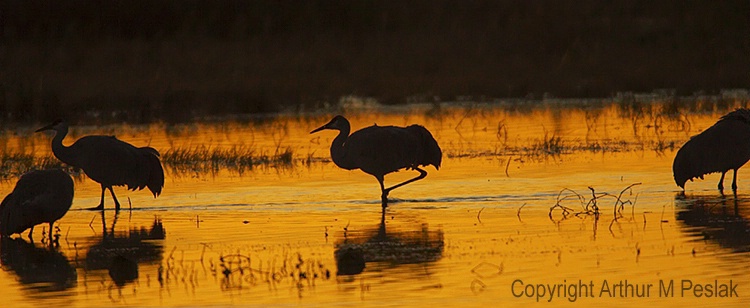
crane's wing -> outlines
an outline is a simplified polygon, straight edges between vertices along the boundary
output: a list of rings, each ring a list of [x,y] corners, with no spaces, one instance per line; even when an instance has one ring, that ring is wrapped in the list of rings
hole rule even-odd
[[[0,206],[0,229],[3,234],[19,233],[39,223],[56,221],[66,214],[72,203],[74,189],[72,180],[68,174],[58,169],[31,171],[21,176],[12,193],[5,198]]]
[[[68,148],[74,153],[77,167],[83,169],[87,176],[100,183],[107,185],[126,185],[132,177],[137,161],[137,153],[134,146],[119,140],[113,136],[85,136],[74,143]]]
[[[122,141],[113,136],[85,136],[69,147],[75,153],[77,166],[83,169],[86,174],[94,180],[105,185],[125,185],[131,190],[138,190],[148,187],[156,197],[160,194],[164,185],[164,178],[163,169],[160,162],[158,151],[150,147],[137,148],[130,144]]]
[[[148,187],[156,198],[161,192],[164,185],[164,173],[163,168],[159,159],[159,152],[155,149],[151,147],[142,147],[137,149],[139,153],[137,170],[138,172],[139,185],[138,189],[142,189],[144,186]]]
[[[742,167],[750,158],[750,147],[747,142],[750,138],[750,126],[746,122],[724,118],[701,133],[693,137],[678,150],[673,163],[673,173],[676,184],[683,188],[686,181],[695,178],[701,178],[706,174],[722,172]]]
[[[416,167],[418,163],[418,158],[421,152],[419,140],[415,135],[404,128],[391,126],[373,126],[364,128],[351,134],[344,145],[347,158],[354,162],[365,172],[375,175],[384,175],[405,168]]]
[[[442,151],[437,142],[429,131],[424,127],[420,125],[410,125],[404,129],[415,135],[420,145],[413,147],[418,150],[417,157],[417,164],[425,166],[428,165],[433,165],[437,170],[440,167],[442,159]]]

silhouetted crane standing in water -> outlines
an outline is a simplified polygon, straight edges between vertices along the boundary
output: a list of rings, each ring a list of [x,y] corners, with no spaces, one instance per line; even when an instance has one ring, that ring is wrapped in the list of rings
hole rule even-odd
[[[56,169],[32,171],[21,176],[12,192],[6,196],[0,205],[0,235],[7,236],[18,233],[19,234],[30,228],[29,237],[31,239],[34,226],[43,223],[49,223],[49,233],[50,243],[52,243],[53,233],[53,223],[65,215],[71,206],[74,193],[74,183],[70,176],[62,170]]]
[[[333,141],[330,149],[332,160],[338,167],[349,170],[359,169],[375,177],[380,183],[382,207],[387,207],[387,198],[390,191],[407,184],[424,178],[428,174],[420,166],[432,165],[438,170],[440,166],[442,157],[442,151],[430,132],[421,125],[412,125],[407,127],[381,126],[376,125],[364,128],[349,135],[350,131],[350,122],[342,116],[337,115],[328,123],[312,131],[311,134],[325,129],[339,130],[339,134]],[[388,188],[384,187],[384,176],[401,169],[412,169],[418,171],[421,175]]]
[[[164,174],[157,150],[151,147],[135,147],[112,136],[95,135],[82,137],[68,147],[64,146],[62,142],[68,132],[68,124],[59,120],[36,131],[55,130],[56,134],[52,140],[52,151],[59,160],[74,167],[81,168],[89,178],[101,184],[102,191],[100,204],[93,209],[104,210],[104,192],[108,188],[115,203],[115,207],[119,212],[120,206],[112,187],[125,185],[130,190],[140,190],[147,186],[156,198],[161,192],[164,185]]]
[[[698,178],[702,179],[705,174],[721,172],[721,177],[718,184],[719,191],[723,193],[723,183],[726,172],[733,170],[732,190],[736,193],[737,187],[737,170],[750,160],[750,109],[738,109],[725,115],[716,123],[698,135],[694,136],[681,147],[677,153],[673,165],[673,173],[676,184],[683,189],[687,180]]]

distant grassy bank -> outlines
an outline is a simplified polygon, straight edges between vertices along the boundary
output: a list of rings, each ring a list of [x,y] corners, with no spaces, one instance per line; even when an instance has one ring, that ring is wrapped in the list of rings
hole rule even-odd
[[[481,100],[512,97],[610,97],[619,92],[649,92],[655,89],[674,89],[679,96],[700,91],[712,93],[729,88],[749,88],[750,80],[750,2],[744,1],[461,1],[202,1],[194,0],[46,1],[0,1],[0,114],[5,122],[42,122],[54,119],[148,122],[157,120],[182,122],[198,116],[314,109],[334,104],[345,95],[372,97],[385,104],[400,104],[411,101]]]

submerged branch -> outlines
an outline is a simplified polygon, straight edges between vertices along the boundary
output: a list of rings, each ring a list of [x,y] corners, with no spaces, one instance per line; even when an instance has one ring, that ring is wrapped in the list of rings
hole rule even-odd
[[[593,216],[595,220],[598,220],[600,213],[600,208],[598,204],[598,200],[605,197],[609,197],[617,199],[616,200],[613,208],[616,221],[625,205],[628,204],[635,205],[635,201],[623,200],[622,196],[626,191],[631,190],[635,186],[642,184],[640,183],[635,183],[628,186],[620,192],[617,196],[607,193],[597,193],[593,187],[587,187],[591,192],[591,199],[587,200],[584,196],[568,188],[563,188],[558,194],[555,204],[549,208],[548,217],[554,222],[558,222],[569,218],[573,216],[578,217],[582,217]],[[581,206],[581,210],[576,210],[570,207],[560,204],[564,201],[572,198],[577,198]],[[562,217],[560,220],[556,221],[553,217],[553,212],[558,209],[561,211]],[[565,196],[562,195],[566,192],[572,193]]]

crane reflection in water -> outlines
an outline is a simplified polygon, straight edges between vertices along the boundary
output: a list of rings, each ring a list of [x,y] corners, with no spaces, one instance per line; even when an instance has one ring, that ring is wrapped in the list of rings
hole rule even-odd
[[[354,275],[362,273],[369,264],[376,265],[372,268],[387,267],[395,267],[408,264],[425,264],[439,260],[443,255],[444,241],[442,229],[430,230],[428,224],[423,223],[413,230],[387,231],[385,218],[384,214],[377,228],[365,229],[360,231],[347,229],[343,235],[343,239],[336,243],[334,252],[337,265],[337,275]]]
[[[735,253],[745,253],[750,252],[750,215],[750,199],[746,196],[731,197],[721,196],[691,196],[678,193],[675,199],[675,203],[678,208],[675,219],[683,225],[685,233],[692,235],[698,240],[703,240],[715,243],[721,247]]]
[[[161,262],[164,250],[162,241],[167,235],[161,220],[157,217],[149,228],[144,227],[131,229],[127,231],[115,231],[115,227],[119,214],[115,213],[111,228],[107,230],[103,212],[102,217],[102,235],[90,238],[91,243],[86,254],[84,265],[87,271],[106,270],[114,285],[119,289],[129,283],[136,281],[139,276],[138,264],[157,264]]]
[[[18,282],[22,284],[25,290],[30,291],[29,295],[33,297],[37,293],[57,292],[72,289],[77,285],[77,272],[75,268],[57,246],[42,245],[38,247],[32,242],[28,242],[21,238],[2,237],[0,241],[0,262],[3,270],[15,274],[18,278]],[[63,292],[59,294],[67,294]]]

